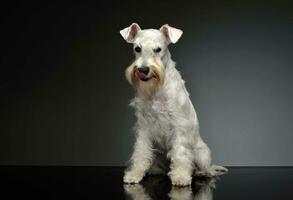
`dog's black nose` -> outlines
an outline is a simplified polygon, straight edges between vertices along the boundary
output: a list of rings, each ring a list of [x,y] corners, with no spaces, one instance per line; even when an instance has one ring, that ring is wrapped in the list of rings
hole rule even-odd
[[[138,70],[140,72],[144,73],[146,76],[149,72],[149,67],[145,66],[141,66],[143,67],[139,67]]]

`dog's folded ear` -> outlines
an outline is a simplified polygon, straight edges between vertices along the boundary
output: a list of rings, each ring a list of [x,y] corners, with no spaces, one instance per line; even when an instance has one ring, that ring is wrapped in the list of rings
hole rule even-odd
[[[167,24],[166,24],[162,26],[159,30],[166,36],[168,43],[173,43],[173,44],[177,42],[183,33],[183,31],[179,29],[172,27]]]
[[[120,33],[125,40],[129,43],[133,43],[135,37],[138,31],[142,30],[141,29],[137,23],[132,23],[130,26],[121,30],[120,29]]]

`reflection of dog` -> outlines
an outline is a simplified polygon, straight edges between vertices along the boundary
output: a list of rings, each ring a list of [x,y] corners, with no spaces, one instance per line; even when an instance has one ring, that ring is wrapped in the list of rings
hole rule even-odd
[[[140,184],[125,184],[124,187],[125,193],[129,196],[134,200],[150,200],[161,199],[182,200],[213,200],[213,189],[215,189],[215,182],[216,182],[214,178],[202,180],[197,180],[192,186],[186,187],[173,187],[171,188],[169,183],[164,177],[160,176],[152,176],[147,179]]]
[[[203,176],[214,176],[227,171],[226,168],[212,164],[210,148],[203,142],[200,136],[197,116],[186,89],[180,74],[177,70],[167,47],[171,43],[176,43],[182,34],[181,30],[172,27],[168,25],[163,25],[159,30],[153,29],[149,29],[141,30],[138,24],[134,23],[130,26],[120,31],[121,34],[126,41],[133,44],[136,59],[126,70],[126,77],[130,84],[136,88],[137,94],[130,105],[135,108],[135,114],[137,118],[137,122],[135,128],[137,136],[133,154],[130,161],[130,167],[125,171],[124,182],[129,183],[136,183],[140,182],[146,173],[155,174],[166,173],[166,170],[170,170],[168,174],[170,177],[173,185],[187,185],[191,184],[192,175],[195,174]]]

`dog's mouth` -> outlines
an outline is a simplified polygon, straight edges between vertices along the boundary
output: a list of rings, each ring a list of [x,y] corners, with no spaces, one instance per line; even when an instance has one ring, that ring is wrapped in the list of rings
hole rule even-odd
[[[144,73],[137,70],[134,70],[134,77],[146,82],[147,81],[151,79],[153,77],[149,77],[145,74]]]

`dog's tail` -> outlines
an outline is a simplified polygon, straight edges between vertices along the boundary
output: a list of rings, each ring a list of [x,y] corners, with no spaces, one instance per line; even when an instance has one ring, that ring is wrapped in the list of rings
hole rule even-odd
[[[211,178],[217,176],[222,175],[228,172],[228,169],[222,166],[217,165],[213,165],[206,171],[201,171],[195,170],[195,174],[194,175],[198,177],[206,177]]]
[[[209,172],[211,176],[217,176],[222,175],[228,172],[228,169],[222,166],[216,165],[212,165],[211,169],[210,167],[210,172]]]

